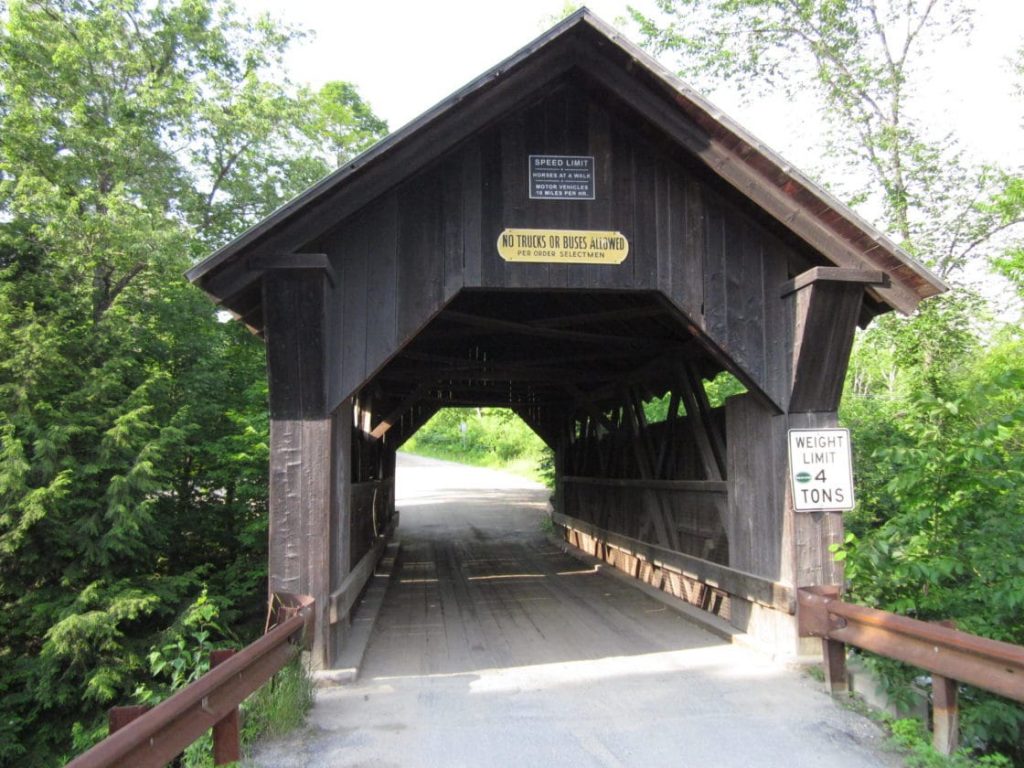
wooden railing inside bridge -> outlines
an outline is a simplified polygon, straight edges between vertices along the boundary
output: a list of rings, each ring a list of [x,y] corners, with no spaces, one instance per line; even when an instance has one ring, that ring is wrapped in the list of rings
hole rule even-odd
[[[112,732],[107,738],[69,763],[65,768],[158,768],[167,764],[210,729],[214,730],[214,756],[216,766],[240,760],[238,706],[243,700],[267,682],[290,661],[312,635],[314,618],[313,599],[307,596],[277,594],[275,598],[275,625],[260,638],[245,648],[227,657],[208,672],[152,709],[133,708],[116,708],[112,712]]]
[[[954,629],[947,624],[926,622],[842,601],[838,586],[803,587],[795,591],[789,586],[717,563],[713,563],[600,528],[594,524],[555,512],[551,520],[563,529],[567,543],[599,559],[619,566],[622,559],[633,566],[624,570],[638,578],[644,564],[671,571],[735,597],[789,614],[796,613],[800,636],[821,638],[826,685],[833,695],[847,693],[846,646],[852,646],[929,671],[932,680],[933,744],[944,755],[956,751],[959,743],[958,686],[966,684],[1024,703],[1024,647],[981,637]]]

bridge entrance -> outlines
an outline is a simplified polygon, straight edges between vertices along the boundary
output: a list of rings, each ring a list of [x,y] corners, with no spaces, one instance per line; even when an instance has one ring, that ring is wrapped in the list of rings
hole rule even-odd
[[[759,765],[874,767],[890,764],[879,748],[885,737],[875,725],[833,704],[812,679],[709,633],[621,579],[613,578],[562,552],[538,524],[547,516],[548,490],[504,474],[399,453],[396,500],[401,513],[401,549],[355,683],[320,690],[302,737],[262,746],[252,764],[277,768],[325,765],[633,766],[638,765],[740,766]]]
[[[318,667],[333,667],[346,642],[347,615],[395,518],[396,449],[441,406],[500,405],[514,409],[555,452],[554,518],[568,541],[673,595],[718,613],[780,654],[796,654],[795,587],[841,583],[841,569],[827,549],[843,535],[840,511],[795,512],[787,481],[786,433],[789,428],[833,426],[855,327],[888,310],[908,311],[944,287],[928,271],[584,9],[323,181],[191,270],[188,277],[266,341],[271,412],[270,591],[312,594],[318,610],[312,660]],[[705,383],[725,370],[747,390],[719,405],[708,400]],[[664,397],[667,418],[651,424],[641,403]]]

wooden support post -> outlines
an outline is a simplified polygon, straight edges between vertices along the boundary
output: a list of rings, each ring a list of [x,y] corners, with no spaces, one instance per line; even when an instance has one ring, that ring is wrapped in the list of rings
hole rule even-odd
[[[108,734],[113,734],[147,712],[152,708],[147,705],[133,705],[131,706],[116,706],[109,709],[108,714]]]
[[[959,681],[932,673],[932,721],[933,743],[935,750],[944,755],[951,755],[959,748]],[[956,622],[952,620],[942,620],[934,623],[956,630]]]
[[[831,695],[835,696],[847,693],[849,689],[846,665],[846,645],[823,637],[822,642],[823,669],[824,671],[826,688]]]
[[[215,766],[226,765],[241,760],[240,735],[240,713],[237,706],[226,716],[215,724],[212,729],[214,761]],[[236,654],[234,649],[219,649],[211,652],[210,663],[212,669]]]
[[[327,609],[330,581],[332,522],[337,510],[332,510],[332,419],[327,410],[326,373],[327,330],[325,312],[328,293],[328,275],[324,269],[289,269],[285,260],[279,268],[269,268],[262,279],[270,407],[269,542],[269,593],[282,592],[312,595],[316,602],[315,634],[310,658],[313,668],[329,668],[333,660]]]
[[[933,727],[933,746],[940,754],[951,755],[956,751],[959,745],[959,718],[958,681],[932,674],[932,683],[933,711],[932,715]]]

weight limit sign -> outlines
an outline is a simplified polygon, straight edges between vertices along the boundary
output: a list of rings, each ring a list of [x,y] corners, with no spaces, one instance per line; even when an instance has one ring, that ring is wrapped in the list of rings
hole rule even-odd
[[[828,429],[792,429],[788,431],[790,478],[795,511],[850,511],[854,506],[851,449],[848,429],[832,428]]]

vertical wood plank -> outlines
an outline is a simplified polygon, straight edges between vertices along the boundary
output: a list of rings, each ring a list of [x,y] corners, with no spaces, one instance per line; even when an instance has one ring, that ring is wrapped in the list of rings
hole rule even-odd
[[[724,229],[724,221],[721,207],[710,200],[707,195],[702,195],[707,223],[705,235],[703,264],[704,288],[704,315],[706,332],[721,345],[728,339],[727,301]]]
[[[353,403],[351,399],[345,399],[331,414],[331,518],[329,535],[330,545],[330,594],[339,587],[351,570],[350,546],[352,525],[352,490]],[[335,624],[331,630],[330,642],[335,658],[340,654],[348,626]]]
[[[236,706],[231,712],[214,725],[212,731],[214,766],[226,765],[241,760],[240,735],[240,710]],[[219,649],[211,652],[210,663],[212,669],[232,657],[236,651],[232,649]]]
[[[481,264],[483,239],[482,224],[482,209],[483,193],[481,148],[478,140],[472,140],[465,147],[461,154],[462,160],[461,174],[462,180],[463,249],[465,270],[464,275],[464,285],[468,287],[477,287],[481,285]]]
[[[673,175],[671,189],[672,199],[680,201],[675,204],[682,208],[682,215],[673,217],[673,222],[681,223],[681,232],[673,232],[673,242],[678,242],[678,263],[672,272],[672,294],[691,320],[700,327],[704,327],[705,284],[704,279],[705,254],[707,249],[705,241],[705,210],[703,197],[696,181],[684,178],[677,180]]]
[[[836,696],[848,693],[848,681],[846,663],[846,645],[823,637],[822,642],[823,668],[825,676],[826,689],[831,695]]]
[[[525,149],[524,122],[522,114],[514,114],[502,121],[499,126],[501,154],[501,178],[502,198],[501,227],[533,227],[534,223],[527,214],[528,191],[527,186],[528,161]],[[546,282],[547,264],[507,263],[505,267],[505,286],[515,288]]]
[[[785,439],[786,418],[770,411],[750,395],[742,395],[726,400],[726,441],[729,490],[726,528],[729,546],[729,563],[733,567],[775,580],[784,580],[783,563],[783,546],[791,546],[784,533],[785,501],[783,489],[786,467]]]
[[[364,376],[377,369],[397,348],[398,341],[397,322],[397,201],[395,195],[391,194],[376,202],[366,218],[366,248],[364,252],[366,280],[366,298],[363,302],[363,312],[362,325],[365,330]],[[359,386],[364,382],[349,379],[350,390]]]
[[[788,278],[786,248],[772,236],[762,233],[763,259],[763,278],[762,291],[764,307],[764,320],[760,342],[764,351],[765,361],[765,385],[769,395],[788,410],[791,355],[786,344],[779,344],[778,340],[787,339],[786,302],[779,294],[780,287]]]
[[[398,333],[400,345],[409,339],[442,306],[444,273],[443,226],[441,211],[442,191],[440,173],[436,169],[423,174],[401,188],[398,193],[399,224],[398,231]]]
[[[792,386],[789,406],[791,411],[834,411],[838,408],[863,296],[863,287],[857,283],[819,281],[804,287],[789,295],[786,300],[793,308],[794,318],[792,348]]]
[[[463,196],[461,168],[462,164],[461,158],[456,156],[448,159],[442,166],[442,204],[444,263],[443,293],[444,301],[451,300],[464,284],[464,250],[465,234],[463,230]]]
[[[658,250],[657,229],[657,219],[659,215],[659,200],[657,194],[657,163],[650,148],[638,144],[634,151],[634,177],[632,181],[636,228],[635,233],[635,248],[631,249],[630,257],[633,261],[633,287],[652,289],[658,287],[659,261],[663,255]]]
[[[325,327],[326,275],[323,271],[272,269],[263,278],[270,413],[270,462],[269,485],[270,518],[268,591],[310,594],[317,602],[317,631],[314,636],[311,662],[316,668],[331,664],[327,607],[330,577],[330,421],[326,412]]]
[[[933,746],[941,755],[952,755],[959,747],[959,722],[958,681],[932,673],[932,695]]]
[[[611,182],[605,193],[608,207],[603,210],[597,208],[597,213],[613,224],[616,231],[621,232],[630,244],[630,254],[624,263],[615,268],[627,274],[631,283],[634,279],[638,228],[635,195],[635,147],[628,133],[616,121],[611,124],[611,159],[610,168]],[[618,282],[612,274],[605,274],[601,272],[590,280],[593,285],[601,287],[614,287]],[[592,227],[596,229],[600,227],[600,222],[596,218],[592,223]]]
[[[505,263],[498,254],[496,246],[498,236],[506,226],[502,219],[503,205],[502,158],[500,133],[495,127],[480,136],[482,205],[481,206],[482,223],[481,232],[481,285],[487,287],[503,288],[506,283],[505,272]]]
[[[369,227],[365,216],[360,216],[351,223],[346,240],[342,243],[343,261],[339,277],[341,285],[344,335],[338,340],[341,351],[342,390],[349,391],[359,386],[366,376],[367,312]]]

